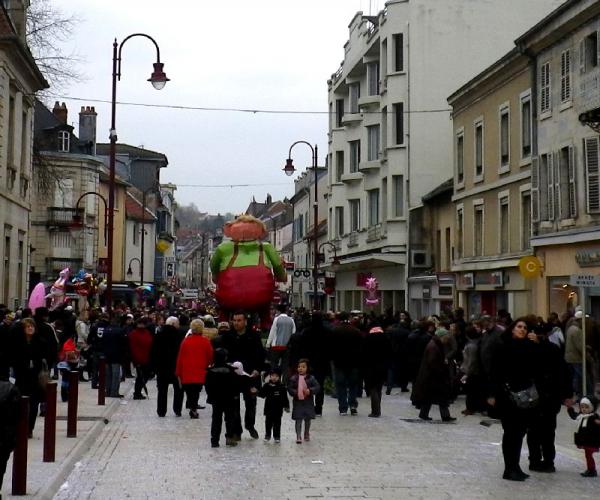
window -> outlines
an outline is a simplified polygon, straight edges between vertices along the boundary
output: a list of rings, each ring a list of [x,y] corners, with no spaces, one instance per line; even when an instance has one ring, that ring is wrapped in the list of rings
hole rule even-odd
[[[382,40],[381,49],[381,74],[385,77],[387,74],[387,68],[388,60],[387,62],[388,50],[387,39]]]
[[[483,121],[478,121],[475,125],[475,131],[474,138],[475,142],[474,146],[475,156],[475,180],[481,180],[483,176],[483,171],[484,167],[483,162],[483,147],[484,149],[483,140]]]
[[[13,167],[8,167],[7,170],[7,190],[9,191],[13,191],[16,180],[16,176],[17,172],[16,169],[12,168]]]
[[[392,36],[393,41],[394,53],[393,55],[394,59],[394,63],[393,67],[395,72],[399,72],[404,71],[403,42],[403,33],[395,34]]]
[[[499,224],[500,228],[499,241],[499,250],[501,254],[507,254],[510,250],[510,246],[509,241],[510,237],[509,232],[509,196],[505,196],[499,199],[499,217],[500,219]]]
[[[558,156],[558,162],[556,166],[556,185],[555,189],[557,201],[556,214],[561,219],[575,218],[577,215],[577,205],[575,179],[575,175],[574,154],[573,147],[568,146],[560,149]]]
[[[7,163],[9,167],[14,167],[14,154],[15,132],[15,97],[11,94],[9,100],[8,118],[7,143],[8,150],[7,153]],[[5,304],[9,304],[6,301]]]
[[[3,268],[4,278],[3,289],[4,287],[3,302],[5,305],[9,304],[9,290],[11,275],[10,271],[11,253],[11,235],[12,227],[8,225],[4,225],[4,259]]]
[[[29,184],[29,180],[25,177],[21,175],[20,182],[20,195],[23,200],[26,200],[28,195]]]
[[[531,155],[532,131],[532,121],[531,98],[531,94],[526,95],[521,97],[521,158],[529,158]]]
[[[367,91],[369,96],[374,96],[379,95],[379,62],[371,62],[367,64]]]
[[[27,171],[29,165],[28,158],[28,154],[30,145],[29,143],[28,126],[27,111],[24,109],[22,113],[21,130],[21,164],[24,171]]]
[[[456,137],[456,173],[457,183],[460,184],[464,183],[464,131],[461,130]]]
[[[387,107],[383,107],[381,111],[381,150],[384,158],[386,157],[387,143],[387,133],[388,129],[387,118],[388,120],[387,113]]]
[[[551,83],[550,66],[550,62],[545,62],[547,63],[542,64],[540,74],[540,112],[542,113],[551,112]]]
[[[388,187],[387,177],[382,178],[381,193],[381,220],[386,221],[388,217],[388,190],[387,185]]]
[[[341,238],[344,234],[344,211],[343,207],[336,207],[335,210],[335,226],[336,236],[337,238]]]
[[[25,232],[19,230],[18,235],[17,262],[17,292],[16,294],[19,301],[22,299],[23,291],[23,285],[25,281],[24,269],[25,263],[24,243],[25,237]]]
[[[350,218],[350,231],[353,232],[361,230],[360,215],[360,199],[353,199],[349,200]]]
[[[393,213],[394,217],[404,217],[404,188],[403,175],[392,176],[393,192],[393,201],[394,211]]]
[[[570,50],[566,50],[561,53],[561,103],[569,102],[571,99],[571,63]]]
[[[510,121],[509,108],[504,106],[500,111],[500,164],[501,168],[509,166],[510,154],[510,130],[509,119]]]
[[[359,164],[361,159],[361,154],[360,139],[355,141],[349,141],[350,151],[350,173],[354,173],[358,172],[359,168]]]
[[[580,69],[582,73],[590,70],[598,65],[598,36],[596,30],[583,39],[580,44]]]
[[[138,222],[134,222],[133,226],[133,230],[132,239],[133,245],[137,246],[139,241],[140,229],[140,225]]]
[[[484,227],[484,208],[483,204],[474,205],[474,231],[473,236],[474,240],[473,245],[473,256],[483,256],[483,243],[484,239],[483,235]]]
[[[584,139],[584,146],[585,172],[587,192],[586,194],[587,208],[587,213],[600,213],[600,160],[599,155],[600,151],[599,144],[599,136]]]
[[[358,105],[358,101],[360,97],[360,87],[359,83],[354,83],[349,86],[349,113],[358,113],[359,110]]]
[[[462,207],[457,208],[456,217],[456,255],[457,259],[461,259],[463,256],[463,240],[464,218],[464,212]]]
[[[379,159],[380,141],[380,125],[367,126],[368,146],[368,161],[374,161]]]
[[[299,214],[298,218],[296,220],[296,232],[295,230],[296,237],[296,241],[300,241],[304,236],[304,214]]]
[[[341,179],[344,173],[344,151],[336,151],[335,157],[336,161],[335,170],[336,174],[335,175],[335,181],[337,182],[341,182]]]
[[[521,241],[521,250],[524,251],[528,250],[530,248],[531,230],[531,196],[530,192],[523,192],[521,195]]]
[[[62,207],[73,208],[73,179],[61,179],[56,181],[54,195],[54,207]]]
[[[404,114],[403,103],[393,103],[394,121],[394,142],[396,145],[400,145],[404,144]]]
[[[539,189],[539,220],[545,221],[554,219],[554,193],[555,185],[554,176],[553,157],[552,153],[545,153],[540,155],[538,171],[536,177],[537,184],[535,187]],[[532,176],[532,184],[535,182]]]
[[[58,151],[61,152],[69,152],[70,150],[70,133],[66,131],[60,131],[58,134]]]
[[[369,191],[368,190],[369,216],[369,227],[376,226],[379,222],[379,189],[374,189]]]
[[[446,270],[446,271],[450,270],[451,264],[451,228],[447,227],[445,230],[445,249],[444,268],[441,270]]]
[[[339,128],[343,126],[342,122],[344,113],[344,99],[338,99],[335,101],[336,107],[336,111],[335,128]]]

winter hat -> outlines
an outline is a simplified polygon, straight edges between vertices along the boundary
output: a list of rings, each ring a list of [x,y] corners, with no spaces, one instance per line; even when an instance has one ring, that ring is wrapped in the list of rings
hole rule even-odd
[[[436,329],[435,334],[438,337],[443,337],[449,334],[449,332],[446,328],[442,327],[440,327]]]
[[[587,396],[589,397],[584,397],[579,401],[579,405],[586,404],[584,405],[589,405],[595,412],[598,406],[598,400],[593,396]]]
[[[218,323],[218,330],[230,330],[230,326],[228,322],[224,321]]]
[[[231,364],[232,368],[233,367],[236,374],[242,376],[249,376],[249,374],[244,371],[244,368],[242,363],[238,361],[236,361]]]
[[[166,319],[165,323],[166,325],[173,326],[177,325],[179,323],[179,319],[175,316],[170,316]]]

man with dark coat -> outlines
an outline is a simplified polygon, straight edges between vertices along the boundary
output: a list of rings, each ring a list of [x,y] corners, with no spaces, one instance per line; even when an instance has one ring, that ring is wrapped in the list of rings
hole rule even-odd
[[[402,323],[397,323],[390,328],[386,333],[389,338],[390,346],[389,366],[388,373],[386,393],[387,395],[391,394],[391,390],[396,382],[400,387],[402,392],[408,392],[409,375],[408,340],[410,332]]]
[[[0,492],[1,492],[3,480],[9,458],[16,444],[17,425],[19,418],[19,405],[20,393],[14,385],[7,381],[0,381]]]
[[[49,311],[46,307],[40,307],[35,309],[34,320],[36,324],[36,331],[42,338],[47,348],[44,358],[46,359],[49,369],[52,369],[56,364],[58,360],[59,346],[59,340],[53,328],[48,321],[50,316]]]
[[[538,373],[536,379],[536,386],[540,399],[538,407],[534,411],[534,424],[527,430],[527,443],[529,451],[529,469],[534,471],[551,473],[555,471],[554,461],[556,453],[555,448],[555,434],[557,423],[557,416],[560,411],[562,404],[570,405],[573,392],[569,368],[564,359],[560,348],[548,340],[548,332],[539,328],[535,333],[530,333],[529,337],[539,343],[539,350]]]
[[[372,327],[364,340],[364,347],[363,370],[365,386],[366,391],[370,398],[371,402],[371,412],[368,417],[381,417],[381,406],[382,388],[387,376],[387,369],[392,352],[390,339],[379,326]]]
[[[181,416],[183,401],[183,390],[179,384],[175,374],[176,362],[180,346],[185,334],[179,330],[179,321],[177,317],[173,316],[166,319],[165,325],[156,333],[152,346],[151,363],[156,373],[157,379],[157,413],[160,418],[166,416],[168,389],[169,385],[173,385],[174,392],[173,403],[173,410],[176,416]]]
[[[407,349],[407,363],[409,380],[414,384],[416,378],[421,365],[422,359],[426,348],[435,330],[435,326],[433,322],[425,320],[420,323],[418,327],[409,334],[406,345]]]
[[[100,350],[104,355],[106,359],[106,397],[119,398],[123,396],[119,394],[119,390],[121,379],[121,366],[123,358],[123,354],[126,347],[126,337],[123,329],[120,325],[120,319],[116,315],[108,327],[98,328],[98,334],[102,333],[100,345]]]
[[[225,348],[229,354],[228,358],[230,362],[238,361],[242,363],[244,371],[250,375],[248,384],[244,386],[243,395],[245,405],[244,426],[253,439],[258,439],[259,435],[255,428],[257,397],[257,393],[260,386],[260,371],[264,370],[265,360],[265,351],[258,333],[248,328],[245,312],[239,311],[233,314],[233,330],[224,333],[220,337],[219,347]],[[241,434],[241,417],[238,417],[237,431],[240,435],[236,434],[236,440]]]
[[[360,384],[361,377],[360,370],[362,362],[362,333],[350,323],[348,312],[341,312],[340,317],[340,323],[333,328],[330,338],[330,356],[334,365],[336,393],[340,415],[346,415],[349,408],[352,416],[357,415],[358,402],[357,397],[361,389]]]

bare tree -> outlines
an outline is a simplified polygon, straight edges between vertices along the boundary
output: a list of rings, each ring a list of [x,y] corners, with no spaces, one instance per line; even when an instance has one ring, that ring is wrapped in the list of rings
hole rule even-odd
[[[38,66],[54,91],[63,89],[74,81],[79,81],[83,80],[83,75],[78,69],[79,65],[83,62],[83,58],[74,51],[65,52],[64,44],[71,39],[76,26],[80,23],[79,17],[73,14],[68,15],[52,4],[51,0],[33,0],[27,12],[26,33],[27,43]]]

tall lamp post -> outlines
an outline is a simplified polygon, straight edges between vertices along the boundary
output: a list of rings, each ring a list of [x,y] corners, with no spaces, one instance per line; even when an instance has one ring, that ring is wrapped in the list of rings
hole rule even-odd
[[[133,272],[131,266],[132,262],[137,261],[140,267],[141,270],[142,266],[141,262],[139,258],[134,257],[132,258],[131,258],[128,264],[128,268],[126,272],[127,276],[132,276]],[[143,286],[144,281],[142,276],[140,282],[140,286]]]
[[[314,196],[313,209],[314,213],[313,222],[313,304],[313,310],[319,310],[318,291],[318,210],[318,173],[317,160],[318,148],[316,144],[314,147],[307,141],[296,141],[290,146],[287,160],[283,170],[286,175],[290,176],[294,174],[295,170],[291,156],[292,149],[298,144],[304,144],[310,148],[312,153],[314,180]]]
[[[112,317],[112,292],[113,270],[113,252],[114,240],[113,236],[114,224],[115,172],[117,135],[116,132],[116,97],[117,81],[120,81],[121,75],[121,53],[123,45],[131,38],[140,36],[146,38],[152,42],[156,49],[157,59],[153,66],[153,72],[148,80],[156,90],[161,90],[169,80],[163,70],[163,64],[160,60],[160,50],[158,45],[154,39],[148,35],[143,33],[135,33],[128,36],[119,44],[115,38],[113,45],[112,93],[111,106],[110,150],[109,157],[109,182],[108,217],[108,236],[107,279],[106,299],[109,316]]]
[[[107,231],[107,226],[108,212],[107,201],[105,197],[101,194],[94,191],[90,191],[82,194],[78,199],[75,205],[76,210],[72,218],[73,220],[70,226],[75,230],[80,230],[83,226],[83,217],[79,214],[80,206],[79,208],[80,203],[84,197],[89,196],[95,196],[99,197],[102,201],[104,205],[104,235],[105,243],[106,245]]]

